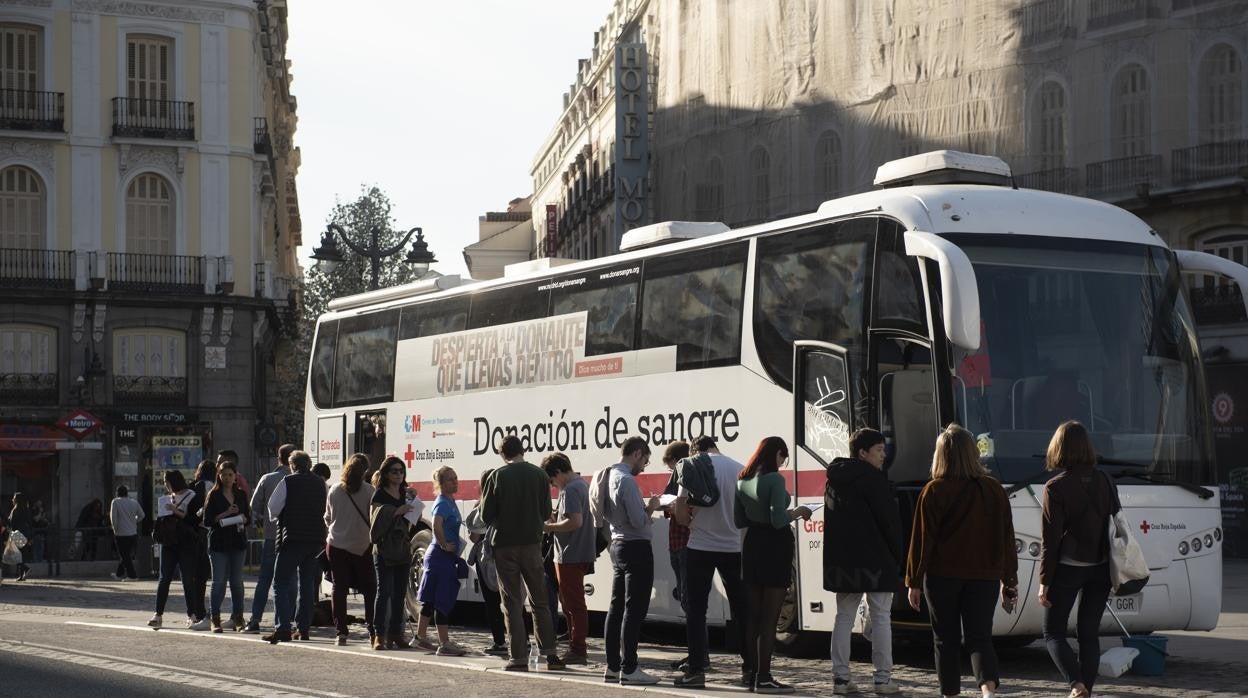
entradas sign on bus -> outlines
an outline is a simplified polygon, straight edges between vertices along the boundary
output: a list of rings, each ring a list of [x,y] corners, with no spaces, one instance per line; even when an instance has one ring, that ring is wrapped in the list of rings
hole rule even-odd
[[[400,341],[396,361],[395,400],[418,399],[528,386],[549,385],[648,373],[674,371],[677,348],[673,346],[586,358],[587,311],[575,313],[510,324]]]

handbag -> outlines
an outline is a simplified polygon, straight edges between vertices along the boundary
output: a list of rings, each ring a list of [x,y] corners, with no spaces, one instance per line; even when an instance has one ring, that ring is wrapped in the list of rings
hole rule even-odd
[[[333,577],[331,564],[326,549],[321,549],[316,556],[316,560],[323,575],[326,581],[333,583]]]
[[[1111,590],[1116,595],[1129,595],[1137,593],[1146,585],[1149,579],[1149,569],[1139,544],[1134,538],[1121,510],[1110,516],[1108,521],[1110,549],[1109,561]]]

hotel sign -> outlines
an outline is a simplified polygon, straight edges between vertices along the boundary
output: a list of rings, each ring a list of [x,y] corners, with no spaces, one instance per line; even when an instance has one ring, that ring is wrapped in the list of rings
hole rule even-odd
[[[622,43],[617,45],[615,54],[616,120],[614,228],[614,246],[617,250],[623,233],[646,223],[647,214],[648,146],[648,79],[646,47],[644,43]]]

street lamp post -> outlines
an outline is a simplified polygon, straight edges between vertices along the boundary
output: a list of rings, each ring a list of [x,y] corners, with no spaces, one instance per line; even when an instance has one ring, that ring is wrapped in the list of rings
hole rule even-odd
[[[331,273],[345,260],[337,245],[335,232],[353,252],[369,260],[371,277],[370,290],[378,290],[381,261],[400,252],[415,233],[416,239],[411,249],[404,259],[405,263],[411,264],[419,278],[427,273],[431,265],[437,261],[434,255],[428,249],[421,227],[416,227],[408,231],[400,242],[390,247],[382,247],[380,239],[383,230],[378,226],[372,227],[369,232],[369,243],[367,247],[355,243],[339,225],[330,222],[321,239],[319,247],[314,248],[311,257],[321,265],[326,273]]]

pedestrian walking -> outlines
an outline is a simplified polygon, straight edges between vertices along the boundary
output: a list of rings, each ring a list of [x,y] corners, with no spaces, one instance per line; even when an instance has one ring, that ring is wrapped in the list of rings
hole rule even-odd
[[[773,436],[763,439],[739,475],[734,503],[735,525],[746,530],[742,548],[742,579],[748,594],[748,613],[745,626],[745,640],[747,688],[759,694],[791,694],[794,688],[777,680],[771,674],[771,664],[780,609],[791,582],[795,543],[791,523],[798,518],[809,519],[812,511],[803,505],[789,510],[791,499],[780,471],[788,460],[790,451],[782,438]]]
[[[198,465],[190,487],[196,494],[198,507],[194,512],[201,523],[194,528],[196,547],[196,581],[193,591],[197,616],[208,617],[207,598],[208,583],[211,579],[211,564],[208,547],[207,530],[203,524],[203,506],[206,502],[208,493],[214,485],[216,469],[216,462],[212,460],[203,460]]]
[[[905,574],[909,605],[918,611],[925,596],[933,628],[935,661],[943,697],[960,694],[961,664],[960,653],[963,641],[971,655],[971,664],[978,688],[986,698],[994,697],[1000,681],[996,654],[991,640],[994,610],[1000,594],[1003,608],[1011,612],[1017,595],[1017,568],[1011,510],[1008,497],[998,481],[992,478],[981,463],[974,435],[953,423],[937,437],[930,479],[917,500]]]
[[[418,646],[429,646],[426,636],[429,623],[435,625],[439,640],[436,650],[438,656],[464,656],[468,650],[449,639],[450,618],[460,589],[459,573],[462,551],[460,532],[462,518],[455,500],[459,484],[457,475],[451,466],[440,466],[433,471],[432,480],[437,496],[432,508],[433,524],[433,545],[424,557],[421,581],[418,590],[420,609],[416,639]]]
[[[1045,469],[1059,473],[1044,485],[1039,600],[1043,608],[1043,633],[1049,654],[1071,690],[1070,698],[1082,698],[1092,695],[1100,662],[1099,626],[1110,592],[1108,520],[1122,508],[1116,487],[1096,466],[1098,458],[1092,441],[1085,427],[1077,421],[1066,421],[1058,427],[1047,447]],[[1077,656],[1067,641],[1067,626],[1077,598],[1078,602],[1076,629],[1079,651]]]
[[[289,465],[289,455],[298,448],[290,443],[281,445],[278,451],[278,464],[275,469],[262,476],[256,484],[249,503],[255,525],[261,530],[263,542],[260,564],[250,617],[243,631],[255,634],[260,632],[260,627],[271,590],[276,559],[276,549],[275,544],[277,528],[276,522],[269,522],[267,508],[268,502],[278,483],[291,472]]]
[[[556,654],[556,641],[550,609],[541,546],[544,525],[552,511],[549,480],[544,471],[524,460],[524,448],[518,436],[510,435],[502,440],[499,452],[505,464],[495,470],[482,488],[481,503],[483,521],[494,528],[491,541],[509,638],[509,660],[504,669],[508,671],[527,671],[527,634],[523,620],[526,591],[531,603],[536,642],[549,670],[561,670],[566,667]]]
[[[496,656],[505,657],[509,656],[505,622],[503,614],[496,567],[490,542],[493,529],[482,521],[480,506],[471,511],[465,521],[472,547],[469,553],[468,564],[476,568],[480,589],[484,602],[486,618],[494,644],[484,652]],[[479,483],[485,483],[494,471],[486,468],[481,474]]]
[[[849,439],[850,458],[835,458],[826,470],[825,521],[823,548],[824,589],[836,592],[836,611],[831,646],[835,694],[847,694],[859,691],[850,671],[850,645],[852,629],[860,604],[865,600],[869,616],[869,639],[871,643],[874,692],[882,694],[898,693],[900,689],[891,679],[893,665],[892,650],[891,610],[894,592],[900,585],[903,559],[901,519],[896,499],[883,467],[886,459],[885,436],[873,429],[859,429]]]
[[[585,600],[584,577],[592,573],[597,554],[595,524],[589,510],[589,486],[573,468],[570,459],[562,451],[546,456],[541,465],[552,483],[560,492],[550,523],[545,524],[545,531],[554,536],[554,561],[560,599],[567,621],[569,637],[569,651],[560,658],[567,665],[587,665],[588,614]]]
[[[742,655],[741,682],[752,684],[751,667],[745,648],[743,626],[746,616],[746,594],[741,578],[742,558],[742,536],[733,516],[738,477],[744,468],[741,464],[719,452],[714,437],[702,436],[693,441],[691,450],[698,454],[678,465],[681,482],[675,509],[677,521],[690,527],[686,556],[687,630],[689,662],[684,671],[674,682],[677,687],[698,688],[704,687],[708,656],[706,616],[714,575],[718,573],[729,603],[731,618],[725,631],[728,647],[736,647]],[[696,471],[704,472],[703,485],[716,491],[706,493],[697,493],[691,476]],[[709,505],[697,506],[699,495],[709,494],[715,501]]]
[[[328,465],[322,462],[317,462],[313,467],[312,472],[319,477],[326,483],[326,487],[329,488],[330,486],[329,482],[332,476],[332,472]]]
[[[325,515],[328,532],[326,551],[332,574],[331,608],[337,632],[336,645],[346,646],[348,637],[347,610],[347,594],[350,589],[356,589],[364,598],[365,619],[372,646],[374,634],[373,627],[377,580],[371,557],[370,521],[367,513],[376,489],[364,480],[364,474],[369,468],[369,459],[365,454],[357,453],[348,458],[342,469],[340,480],[329,491]]]
[[[294,450],[289,458],[292,472],[279,482],[268,503],[269,520],[277,523],[278,529],[276,541],[277,558],[275,563],[274,582],[276,594],[276,626],[274,632],[263,639],[273,644],[294,639],[309,640],[311,613],[317,596],[321,571],[317,556],[326,546],[327,529],[324,519],[327,497],[324,480],[311,473],[312,462],[308,453]],[[292,625],[297,623],[297,635],[292,632]]]
[[[95,560],[97,556],[97,548],[99,536],[106,525],[102,501],[95,497],[87,503],[81,510],[75,525],[75,530],[80,541],[81,549],[79,555],[79,561]]]
[[[164,499],[155,526],[154,536],[160,544],[160,568],[155,613],[147,625],[157,629],[163,627],[163,616],[174,575],[180,576],[187,612],[187,627],[193,630],[206,630],[211,626],[206,615],[199,615],[194,593],[200,548],[198,529],[200,525],[198,512],[202,507],[202,499],[187,484],[181,470],[165,470],[164,485],[168,500]]]
[[[637,651],[641,626],[647,614],[653,586],[654,564],[652,547],[652,515],[659,505],[657,496],[644,501],[635,478],[642,473],[648,464],[651,452],[643,437],[628,437],[621,446],[621,461],[611,466],[605,492],[598,491],[598,507],[612,530],[609,549],[613,572],[610,604],[605,627],[606,668],[603,680],[624,685],[653,685],[659,683],[659,678],[640,669]]]
[[[243,617],[244,604],[243,565],[247,547],[246,527],[250,519],[250,509],[246,495],[237,482],[237,467],[234,461],[226,460],[217,465],[214,484],[208,495],[205,507],[204,520],[209,527],[208,542],[211,563],[212,581],[210,604],[210,615],[213,633],[221,633],[223,629],[220,613],[228,583],[231,598],[230,628],[240,632],[245,626]]]
[[[404,605],[411,564],[409,545],[412,524],[405,518],[413,507],[405,479],[406,467],[402,459],[389,455],[374,474],[373,484],[375,488],[370,510],[370,538],[374,545],[374,565],[377,587],[373,617],[373,650],[407,649],[412,646],[406,639],[403,625],[406,614]]]
[[[8,522],[9,536],[14,531],[20,532],[27,537],[27,544],[20,550],[22,554],[22,560],[17,566],[18,575],[15,581],[25,581],[31,568],[25,563],[30,557],[34,535],[34,515],[24,493],[18,492],[12,495],[12,507],[9,513]]]
[[[116,497],[111,501],[109,519],[112,528],[119,561],[116,570],[112,576],[116,579],[138,579],[133,560],[138,536],[138,525],[147,517],[138,501],[130,497],[127,489],[124,485],[117,488]]]

